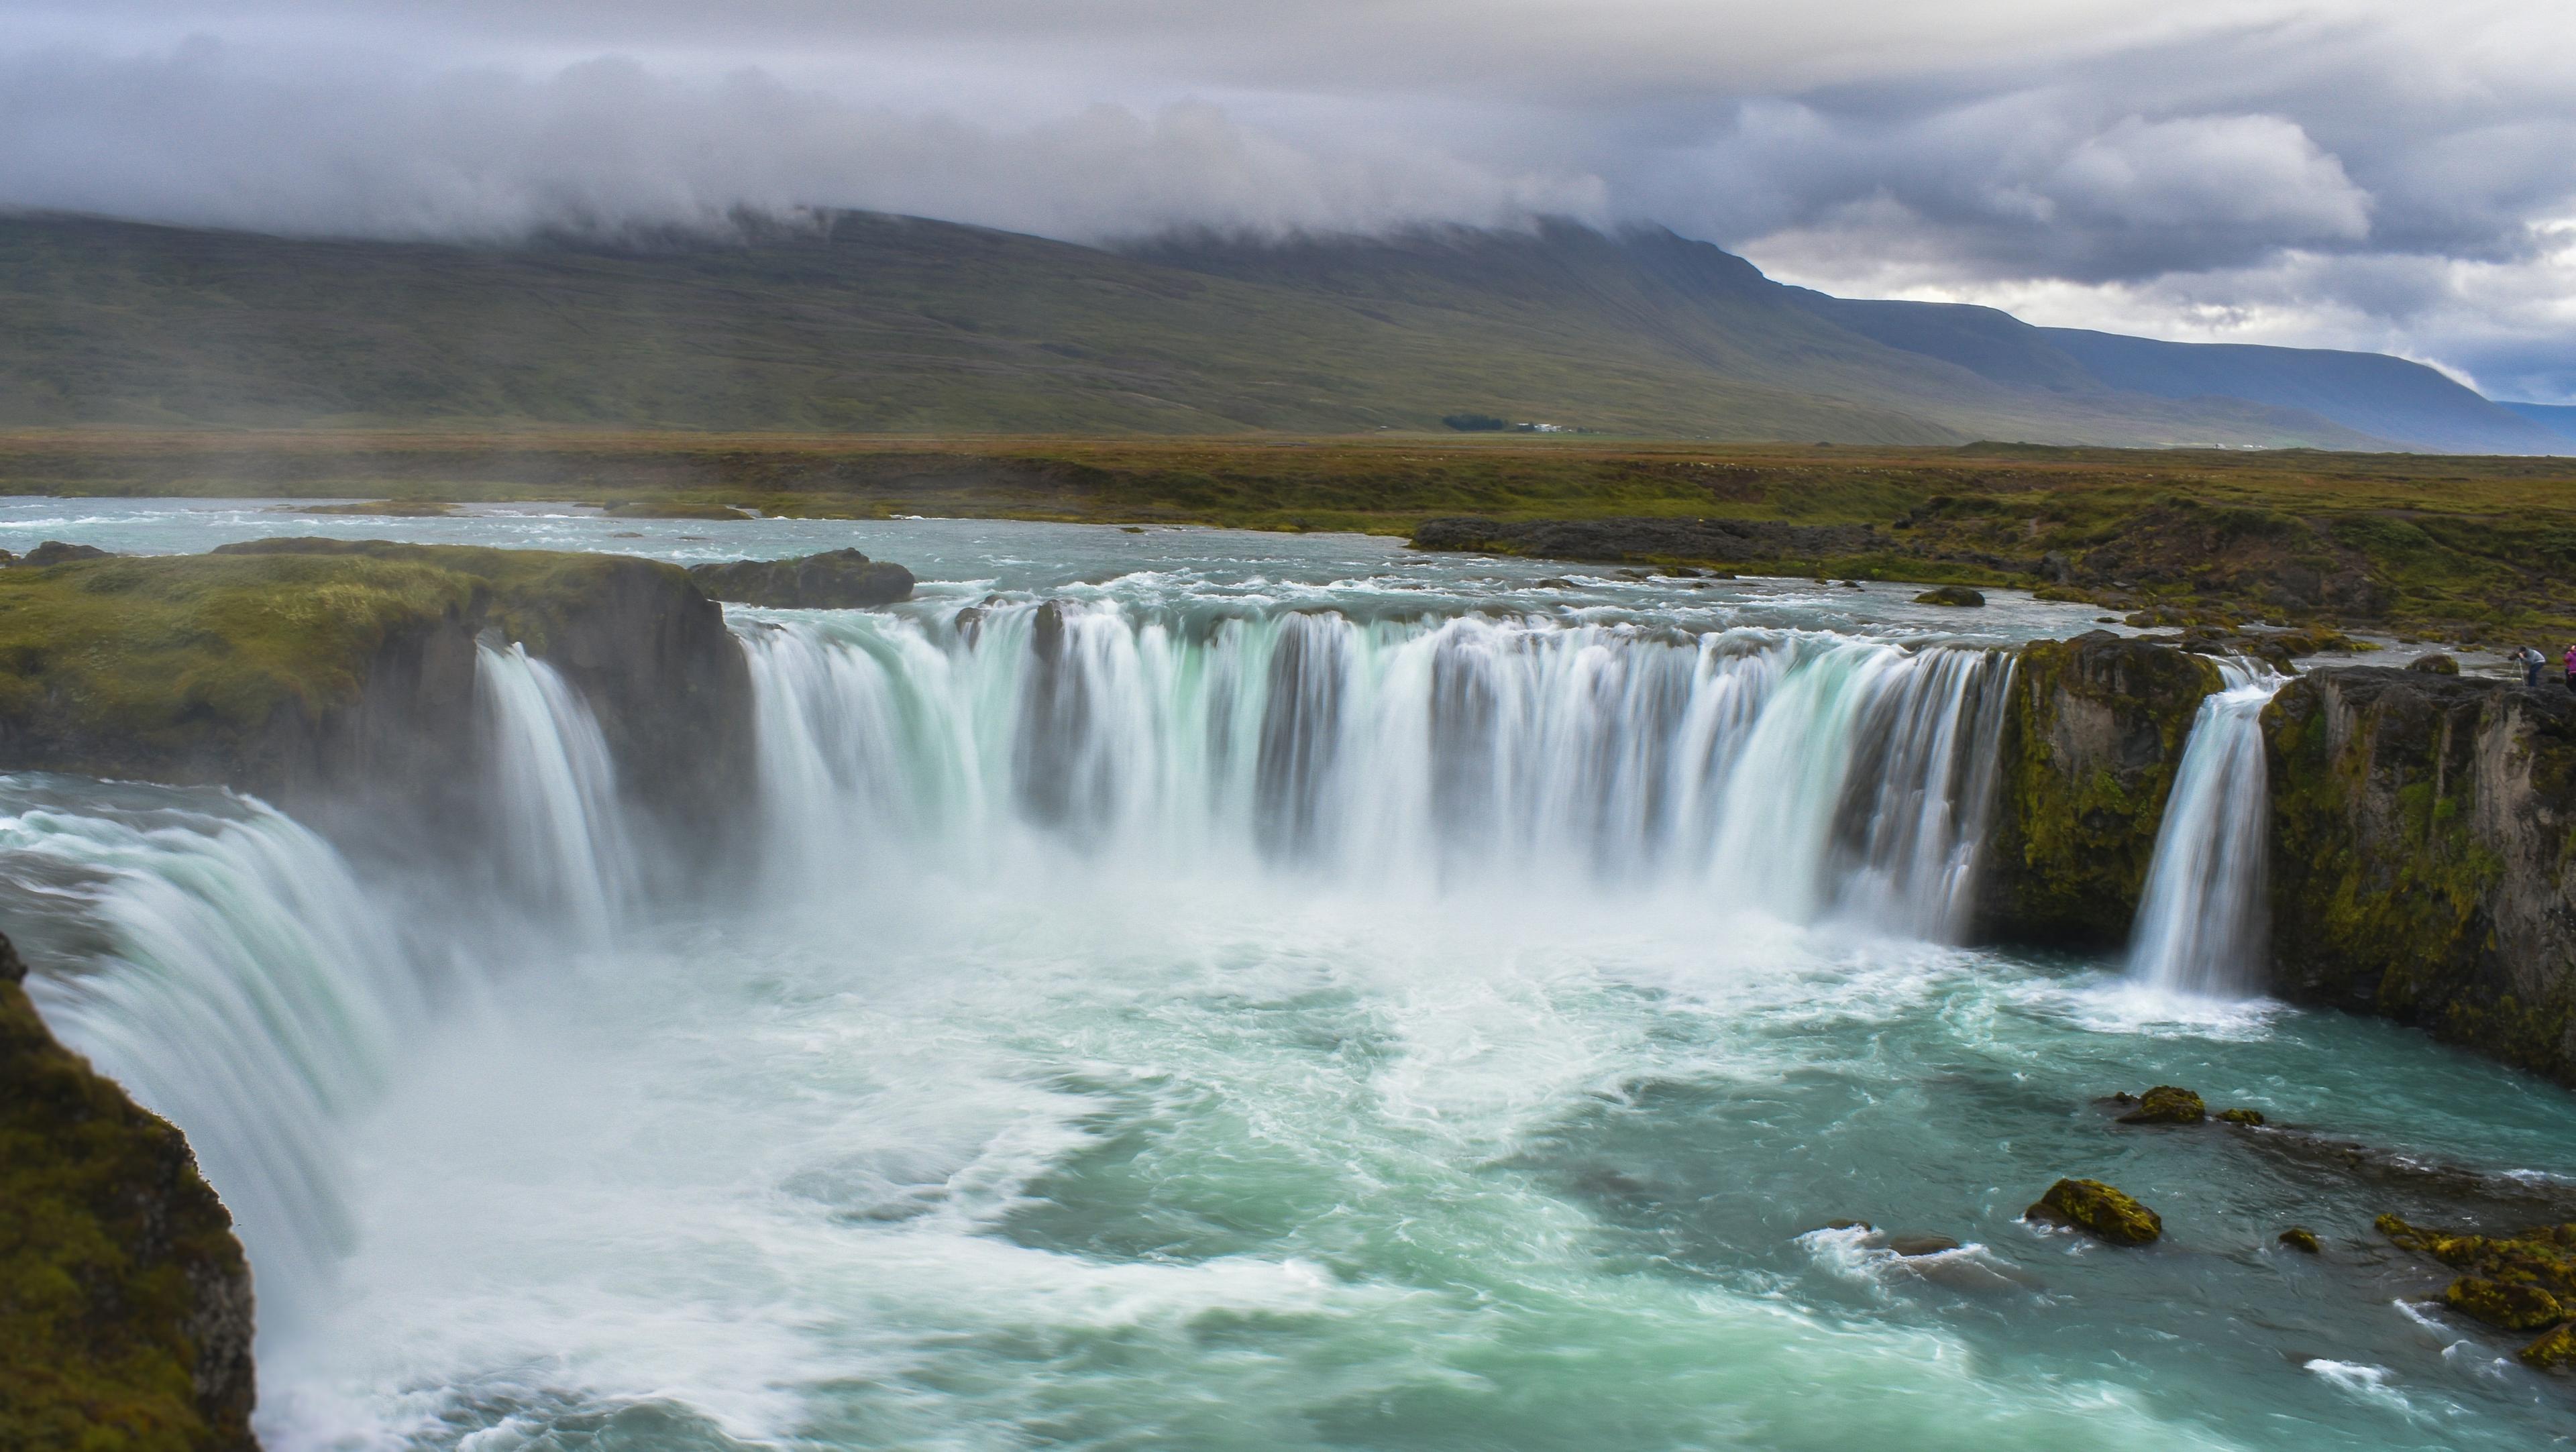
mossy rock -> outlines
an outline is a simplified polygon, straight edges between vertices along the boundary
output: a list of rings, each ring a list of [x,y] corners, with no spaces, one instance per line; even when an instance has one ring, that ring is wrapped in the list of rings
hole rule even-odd
[[[2141,895],[2173,779],[2200,702],[2224,683],[2209,659],[2171,647],[2096,631],[2065,641],[2033,643],[2018,654],[2003,719],[1994,824],[1983,866],[1978,919],[1985,935],[2021,943],[2104,949],[2125,942]]]
[[[2317,670],[2286,685],[2262,714],[2271,792],[2270,897],[2274,974],[2267,987],[2286,996],[2380,1015],[2426,1028],[2439,1037],[2576,1086],[2576,921],[2564,913],[2565,884],[2576,871],[2576,701],[2563,692],[2531,692],[2501,681],[2374,668]]]
[[[2155,1242],[2162,1234],[2161,1218],[2155,1212],[2121,1190],[2099,1180],[2062,1178],[2023,1213],[2026,1220],[2082,1230],[2112,1244],[2135,1246]]]
[[[2223,1110],[2215,1117],[2223,1122],[2242,1127],[2261,1127],[2267,1124],[2266,1116],[2259,1111],[2240,1107]]]
[[[2457,659],[2445,653],[2429,653],[2409,662],[2405,669],[2418,673],[2450,676],[2459,676],[2460,670]]]
[[[615,752],[648,797],[706,813],[736,794],[728,782],[748,762],[749,675],[721,613],[675,565],[615,555],[316,539],[275,539],[225,546],[203,555],[87,559],[0,572],[0,767],[182,783],[222,783],[288,804],[454,779],[476,741],[472,677],[478,635],[517,642],[561,671],[592,704]],[[713,755],[717,766],[696,773],[675,768]]]
[[[2566,1320],[2569,1313],[2549,1291],[2533,1285],[2475,1277],[2459,1277],[2446,1288],[2443,1299],[2448,1306],[2486,1324],[2506,1331],[2528,1331],[2554,1325]]]
[[[2293,1226],[2281,1232],[2276,1238],[2279,1244],[2309,1255],[2321,1254],[2322,1247],[2318,1236],[2307,1227]]]
[[[748,560],[689,567],[691,581],[712,598],[770,608],[861,608],[893,603],[909,598],[917,581],[909,570],[896,563],[874,561],[857,549],[846,549],[780,560]]]
[[[249,1421],[253,1397],[250,1274],[226,1211],[202,1179],[183,1136],[55,1041],[20,984],[26,970],[5,938],[0,938],[0,1448],[110,1452],[251,1452]]]
[[[2522,1348],[2517,1354],[2521,1361],[2537,1370],[2555,1370],[2576,1366],[2576,1321],[2559,1325]]]
[[[1915,603],[1954,607],[1982,607],[1987,603],[1984,595],[1976,589],[1959,585],[1945,585],[1920,593],[1914,597]]]
[[[2182,1125],[2202,1123],[2207,1117],[2204,1101],[2196,1092],[2177,1086],[2161,1085],[2149,1089],[2140,1099],[2137,1108],[2119,1119],[2122,1124],[2167,1124]]]

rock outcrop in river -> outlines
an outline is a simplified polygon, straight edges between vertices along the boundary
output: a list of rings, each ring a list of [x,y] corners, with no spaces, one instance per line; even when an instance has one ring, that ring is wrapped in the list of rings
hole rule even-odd
[[[244,1452],[257,1446],[247,1424],[254,1400],[252,1278],[227,1212],[200,1175],[184,1136],[54,1041],[21,985],[27,970],[7,940],[0,937],[0,1446],[11,1448],[131,1448],[175,1452]]]
[[[612,752],[645,806],[674,823],[703,822],[739,802],[751,767],[748,669],[716,606],[675,566],[623,556],[284,538],[223,547],[205,556],[95,558],[0,573],[0,769],[65,771],[178,783],[221,782],[309,813],[451,809],[477,752],[476,642],[516,642],[557,669],[591,704]]]
[[[2209,660],[2167,645],[2097,631],[2065,641],[2036,643],[2021,650],[2003,733],[1994,833],[1985,856],[1980,920],[1986,935],[2005,941],[2105,948],[2125,940],[2146,878],[2166,800],[2198,705],[2222,680]]]
[[[2272,803],[2271,901],[2276,989],[2286,995],[2393,1017],[2570,1084],[2576,1084],[2576,774],[2576,695],[2491,680],[2387,669],[2349,668],[2313,672],[2286,686],[2264,714]]]
[[[690,566],[688,574],[703,592],[715,599],[773,608],[863,608],[909,599],[916,581],[910,570],[899,564],[873,560],[854,548],[783,560],[748,560]]]

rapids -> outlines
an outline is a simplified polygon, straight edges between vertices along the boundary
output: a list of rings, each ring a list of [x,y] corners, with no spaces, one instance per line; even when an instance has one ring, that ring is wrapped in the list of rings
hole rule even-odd
[[[2423,1277],[2403,1263],[2337,1275],[2270,1242],[2299,1220],[2350,1262],[2380,1203],[2217,1137],[2106,1132],[2089,1099],[2164,1081],[2399,1150],[2538,1176],[2576,1160],[2563,1094],[2380,1023],[2229,997],[2224,979],[2132,979],[2128,965],[1963,946],[2009,662],[1989,647],[2088,627],[2082,611],[2011,597],[1966,616],[1807,581],[1679,582],[1406,553],[1386,541],[963,523],[644,525],[532,510],[479,519],[296,522],[294,529],[709,557],[859,544],[939,582],[887,612],[732,612],[755,682],[761,772],[748,892],[656,889],[595,720],[553,671],[513,650],[482,657],[494,839],[468,864],[335,843],[233,794],[48,777],[0,778],[0,909],[57,1032],[187,1130],[249,1245],[261,1292],[261,1430],[270,1447],[542,1452],[770,1448],[1978,1448],[2532,1447],[2565,1436],[2565,1395],[2409,1294]],[[0,545],[44,537],[173,550],[282,530],[255,506],[30,501],[0,509]],[[2189,782],[2158,855],[2158,922],[2203,915],[2229,857],[2227,695],[2194,734]],[[2165,1212],[2168,1244],[2124,1253],[2022,1225],[2019,1209],[2062,1173],[2112,1178]],[[1917,1262],[1820,1225],[1847,1216],[1969,1243]]]

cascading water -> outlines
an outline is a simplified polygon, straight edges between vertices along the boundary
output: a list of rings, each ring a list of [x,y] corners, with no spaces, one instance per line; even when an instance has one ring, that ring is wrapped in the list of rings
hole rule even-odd
[[[67,778],[0,777],[0,869],[12,926],[44,965],[31,987],[57,1034],[152,1107],[184,1123],[207,1174],[227,1202],[261,1275],[264,1314],[282,1320],[350,1243],[337,1123],[373,1098],[401,1037],[422,1021],[427,992],[403,939],[327,843],[270,808],[223,792],[101,785]]]
[[[2169,797],[2132,933],[2128,967],[2132,977],[2162,992],[2234,997],[2248,991],[2258,978],[2267,930],[2266,840],[2269,827],[2267,771],[2259,715],[2283,682],[2281,677],[2234,661],[2219,661],[2225,688],[2205,698],[2195,716]]]
[[[2499,1075],[2337,1016],[2290,1011],[2208,1032],[2133,1032],[2096,973],[1918,939],[1957,940],[1993,795],[2010,660],[1992,650],[1924,642],[1965,623],[1986,644],[2085,624],[2089,610],[1998,597],[1986,612],[1905,615],[1886,592],[1667,582],[1528,591],[1494,567],[1382,549],[1376,541],[1171,537],[1201,552],[1163,572],[1133,563],[1165,535],[957,523],[906,525],[1060,575],[927,589],[887,612],[735,613],[753,674],[764,859],[697,892],[641,890],[639,847],[598,725],[562,676],[521,652],[482,657],[493,770],[478,812],[492,836],[429,853],[357,853],[356,872],[292,821],[220,792],[15,778],[0,806],[0,924],[28,948],[33,989],[60,1033],[188,1131],[235,1212],[260,1276],[260,1431],[271,1452],[1195,1447],[1850,1448],[1901,1433],[1929,1449],[2523,1446],[2564,1418],[2527,1376],[2390,1305],[2385,1281],[2318,1277],[2255,1255],[2104,1255],[2013,1218],[2060,1175],[2090,1171],[2104,1141],[2068,1110],[2108,1084],[2173,1082],[2485,1164],[2563,1166],[2565,1119]],[[2368,1224],[2382,1194],[2137,1140],[2170,1233],[2193,1246],[2267,1245],[2289,1203],[2320,1223]],[[1846,1216],[1975,1242],[1898,1257]],[[2203,724],[2184,776],[2224,781],[2223,732]],[[2163,873],[2201,789],[2178,789]]]
[[[585,703],[556,670],[515,643],[504,647],[484,643],[478,650],[478,686],[492,743],[500,881],[543,920],[565,928],[581,943],[603,942],[637,894],[637,849],[618,790],[614,763],[598,723]]]
[[[977,860],[1030,833],[1054,833],[1177,873],[1224,860],[1243,870],[1264,863],[1407,891],[1455,877],[1583,875],[1600,882],[1690,883],[1797,922],[1842,909],[1886,929],[1942,939],[1959,931],[1992,790],[1995,737],[2012,664],[2003,655],[1757,631],[1701,635],[1484,617],[1363,623],[1333,613],[1289,612],[1194,621],[1051,603],[990,607],[959,630],[888,615],[746,626],[780,870],[843,859],[859,841],[901,839],[909,850],[937,844]]]
[[[373,1102],[403,1041],[426,1026],[433,1001],[497,948],[461,951],[471,932],[451,931],[446,953],[419,951],[398,924],[409,910],[401,892],[362,884],[331,844],[261,802],[229,794],[37,777],[0,777],[0,883],[14,924],[39,924],[27,946],[49,966],[32,989],[58,1033],[151,1106],[183,1122],[209,1177],[231,1208],[260,1273],[265,1325],[292,1319],[352,1242],[340,1148],[345,1121]],[[499,890],[523,913],[587,946],[601,943],[632,904],[636,854],[599,725],[559,674],[518,647],[482,648],[479,677],[493,749],[488,801]]]

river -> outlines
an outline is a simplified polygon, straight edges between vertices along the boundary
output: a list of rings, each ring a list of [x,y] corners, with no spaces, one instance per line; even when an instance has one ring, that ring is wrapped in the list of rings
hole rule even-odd
[[[2428,1273],[2370,1234],[2385,1193],[2260,1153],[2238,1135],[2111,1129],[2097,1097],[2165,1082],[2391,1150],[2541,1181],[2576,1165],[2565,1093],[2382,1023],[2241,996],[2241,964],[2194,970],[2188,933],[2101,960],[1964,946],[2007,659],[1985,648],[2093,628],[2090,610],[2002,593],[1983,611],[1917,606],[1903,586],[1631,578],[1598,567],[1414,554],[1385,539],[962,521],[642,523],[538,506],[432,520],[288,517],[258,500],[0,502],[0,548],[54,538],[153,553],[285,533],[622,551],[687,562],[857,545],[923,576],[916,600],[881,612],[730,611],[756,686],[762,773],[743,873],[676,885],[632,835],[587,710],[540,661],[489,649],[482,666],[506,836],[477,861],[431,862],[316,833],[231,793],[32,776],[0,778],[0,910],[56,1031],[188,1132],[249,1245],[261,1296],[259,1429],[271,1449],[1182,1448],[2523,1448],[2567,1441],[2567,1394],[2420,1298]],[[2061,1174],[2109,1179],[2163,1212],[2167,1240],[2140,1253],[2025,1225],[2019,1211]],[[2234,861],[2223,797],[2188,814],[2212,843],[2173,884]],[[1831,1221],[1964,1241],[1911,1260]],[[2273,1244],[2292,1222],[2326,1237],[2323,1259]]]

